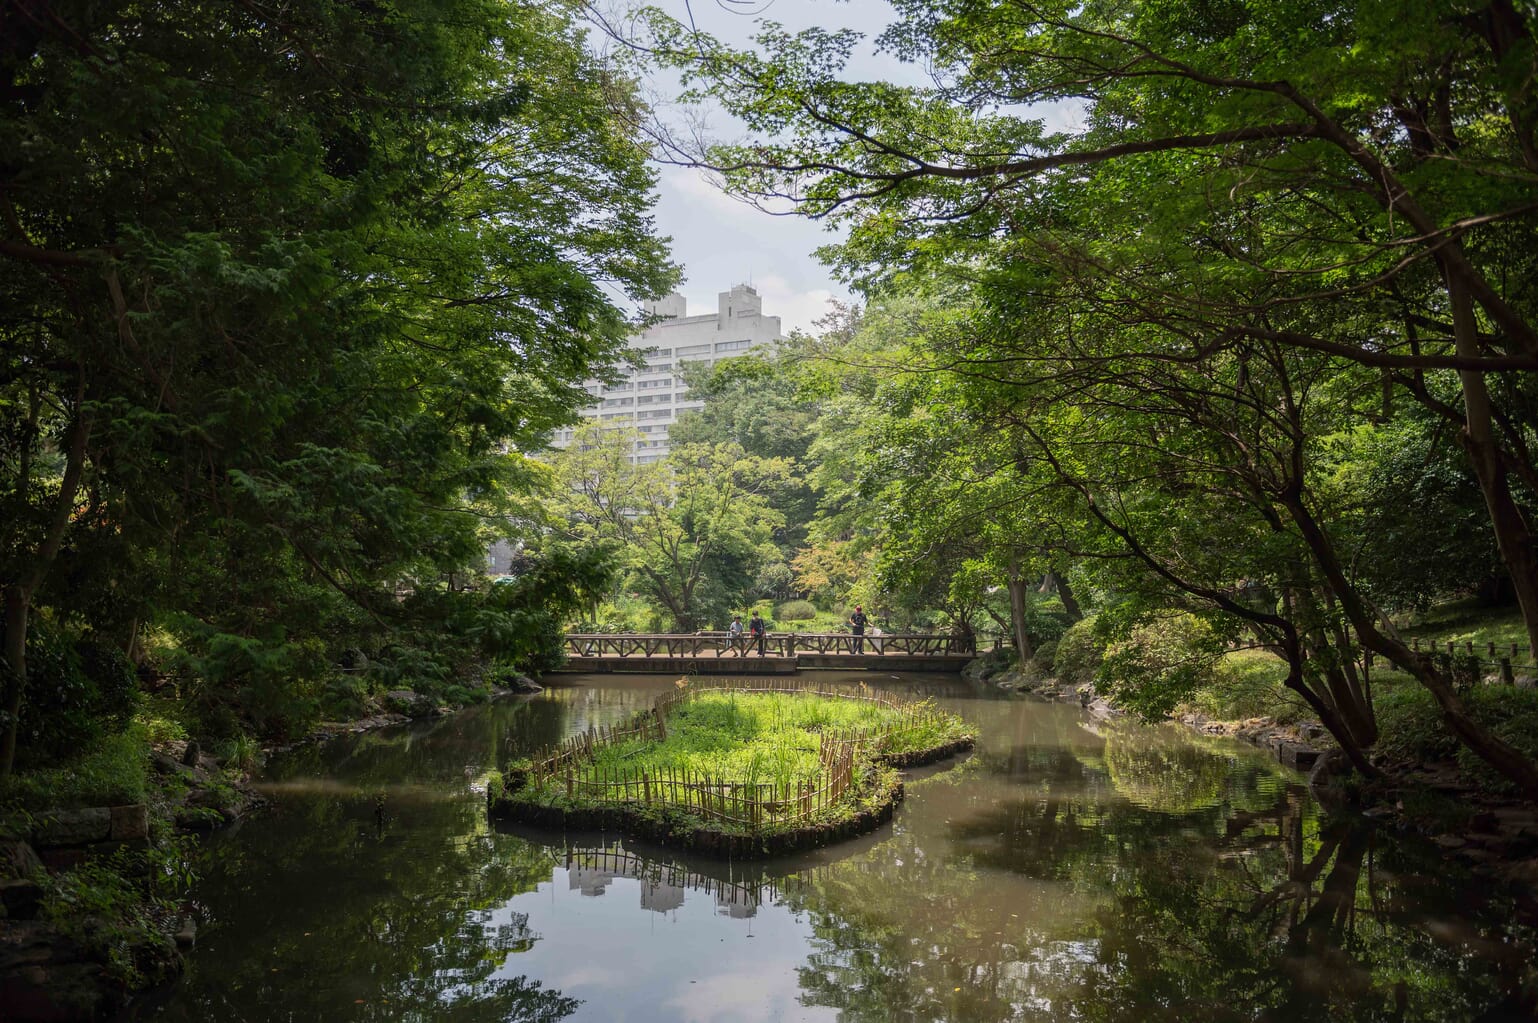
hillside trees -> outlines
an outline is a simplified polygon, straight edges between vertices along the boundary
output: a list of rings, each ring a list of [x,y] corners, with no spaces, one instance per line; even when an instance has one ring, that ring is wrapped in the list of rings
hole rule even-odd
[[[1142,424],[1147,459],[1181,458],[1253,512],[1259,532],[1230,540],[1258,553],[1274,542],[1294,565],[1273,609],[1246,609],[1221,589],[1199,585],[1226,617],[1314,637],[1305,663],[1344,672],[1350,649],[1370,650],[1412,675],[1435,695],[1447,725],[1535,799],[1538,779],[1532,765],[1472,727],[1446,671],[1383,627],[1334,531],[1324,438],[1384,420],[1408,400],[1444,422],[1461,446],[1534,645],[1538,647],[1538,560],[1533,541],[1532,389],[1538,358],[1529,267],[1535,225],[1534,52],[1528,13],[1505,0],[1436,3],[1012,4],[902,2],[882,45],[935,70],[936,88],[845,82],[839,75],[855,39],[847,34],[767,32],[766,56],[730,51],[658,21],[658,43],[704,91],[746,120],[751,138],[708,154],[735,189],[848,225],[849,241],[831,252],[848,274],[873,289],[915,272],[966,278],[1000,346],[950,354],[957,372],[1029,389],[1066,371],[1094,393],[1060,392],[1063,407],[1093,410],[1090,426]],[[1140,547],[1092,459],[1077,457],[1058,473],[1097,522],[1135,556]],[[1069,453],[1083,423],[1062,434],[1039,408],[1014,417],[1045,459]],[[1033,114],[1046,103],[1071,113],[1075,128],[1051,135]],[[1180,590],[1186,577],[1155,556],[1144,566]],[[1179,559],[1211,548],[1198,528],[1174,551]],[[1144,406],[1145,373],[1175,385]],[[1166,446],[1172,435],[1196,446],[1183,455]],[[1305,409],[1335,411],[1318,424]],[[1286,593],[1312,596],[1289,608]]]
[[[539,473],[517,455],[586,400],[579,381],[617,355],[629,327],[604,287],[639,297],[663,292],[673,277],[648,216],[651,175],[629,133],[636,106],[623,72],[592,57],[566,5],[463,2],[362,7],[339,3],[284,5],[258,1],[236,5],[0,3],[0,406],[5,410],[0,452],[0,577],[4,590],[4,714],[0,776],[10,769],[26,683],[27,640],[37,611],[131,649],[151,617],[171,627],[184,654],[231,685],[280,686],[371,629],[387,645],[401,613],[394,586],[428,588],[481,556],[485,517],[512,513]]]

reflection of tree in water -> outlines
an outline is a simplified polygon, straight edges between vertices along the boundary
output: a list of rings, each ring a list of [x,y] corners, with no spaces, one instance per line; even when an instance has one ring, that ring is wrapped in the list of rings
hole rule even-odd
[[[539,939],[526,920],[502,908],[513,897],[551,879],[555,856],[542,846],[487,830],[482,799],[465,789],[464,765],[487,764],[519,718],[539,719],[538,709],[524,706],[343,742],[323,750],[303,750],[279,768],[278,778],[289,786],[274,812],[208,845],[197,894],[218,911],[203,927],[189,976],[159,1018],[178,1020],[429,1020],[456,1023],[551,1023],[574,1013],[580,1002],[522,976],[508,976],[509,958]],[[385,817],[375,817],[376,797],[383,794]]]
[[[1445,884],[1446,863],[1422,863],[1370,832],[1338,822],[1321,827],[1300,787],[1273,790],[1268,805],[1246,798],[1251,809],[1156,813],[1131,804],[1109,805],[1046,794],[949,824],[950,845],[910,831],[819,877],[788,898],[812,920],[817,947],[800,974],[805,1002],[839,1008],[846,1020],[962,1019],[967,1020],[1471,1020],[1511,1009],[1525,963],[1514,951],[1500,904],[1467,905],[1468,880]]]
[[[1219,802],[1227,788],[1230,771],[1227,762],[1189,745],[1155,744],[1128,738],[1118,729],[1106,736],[1105,761],[1109,777],[1119,794],[1134,804],[1159,812],[1177,812],[1215,805]]]

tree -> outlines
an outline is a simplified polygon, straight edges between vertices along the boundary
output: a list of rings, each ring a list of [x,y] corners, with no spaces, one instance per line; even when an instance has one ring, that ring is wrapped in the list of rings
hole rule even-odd
[[[720,619],[740,600],[760,565],[780,559],[772,540],[784,517],[770,505],[769,495],[791,478],[789,460],[748,457],[736,443],[674,445],[665,463],[634,462],[635,431],[603,427],[592,420],[579,429],[570,446],[554,459],[556,488],[555,513],[573,542],[613,542],[619,546],[623,566],[683,631],[693,631],[706,622]]]
[[[569,5],[524,3],[286,4],[96,6],[0,3],[0,295],[0,574],[5,602],[0,777],[10,770],[25,687],[28,626],[39,605],[132,648],[146,616],[158,614],[195,650],[315,651],[360,621],[389,632],[397,582],[421,587],[479,557],[480,503],[505,506],[538,472],[517,455],[586,401],[579,381],[618,356],[629,327],[605,286],[638,298],[666,291],[674,276],[648,218],[652,176],[629,132],[638,108],[624,70],[591,56]],[[105,615],[58,570],[106,552],[90,582],[115,584],[129,610]],[[254,657],[202,659],[248,672]]]
[[[1074,335],[1080,310],[1092,310],[1116,344],[1082,354],[1110,382],[1126,353],[1175,368],[1226,364],[1240,391],[1252,357],[1283,370],[1305,355],[1362,369],[1455,426],[1533,640],[1538,646],[1538,560],[1528,511],[1534,495],[1530,371],[1538,366],[1529,262],[1538,215],[1529,198],[1535,157],[1530,16],[1506,0],[1481,5],[1319,4],[1010,5],[904,0],[882,44],[935,70],[936,88],[911,89],[839,79],[855,37],[812,31],[793,37],[772,28],[761,39],[772,56],[735,52],[658,21],[658,45],[699,87],[745,119],[754,137],[704,156],[744,194],[791,199],[805,213],[848,223],[849,241],[832,252],[847,272],[872,286],[918,271],[976,274],[1000,320],[1013,313],[1015,337],[1040,323],[1023,314],[1046,295],[1071,297],[1075,305],[1053,309],[1059,334]],[[1325,645],[1359,644],[1413,675],[1435,695],[1448,727],[1538,800],[1538,769],[1472,725],[1447,674],[1381,626],[1306,486],[1306,469],[1286,469],[1287,488],[1263,494],[1302,556],[1293,589],[1322,597],[1294,626],[1327,639],[1336,620],[1350,633]],[[1079,129],[1050,136],[1028,113],[1031,103],[1073,103],[1085,114]],[[1135,552],[1135,533],[1081,486],[1089,511]],[[1053,367],[1020,345],[1001,357],[1041,378]],[[1267,614],[1203,585],[1211,601],[1239,619]],[[1305,462],[1318,433],[1304,433],[1289,448]],[[1074,463],[1063,478],[1085,480]],[[1158,437],[1162,409],[1148,423]],[[999,363],[973,364],[985,376]]]

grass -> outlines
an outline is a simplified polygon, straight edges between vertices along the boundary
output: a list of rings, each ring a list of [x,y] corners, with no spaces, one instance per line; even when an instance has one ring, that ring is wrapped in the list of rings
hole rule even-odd
[[[871,701],[783,694],[704,693],[675,710],[668,718],[668,738],[663,742],[634,740],[601,748],[589,772],[691,772],[727,783],[776,785],[783,788],[814,780],[820,769],[818,753],[821,732],[879,730],[905,718],[908,714]],[[914,728],[893,735],[884,752],[899,753],[930,748],[955,740],[967,731],[959,718],[929,708],[917,716]]]
[[[830,818],[857,813],[869,796],[896,783],[896,773],[874,758],[878,755],[897,756],[942,748],[970,735],[962,719],[927,703],[895,708],[871,700],[787,693],[702,692],[668,712],[666,739],[632,739],[598,746],[593,760],[576,767],[574,781],[609,781],[624,777],[633,782],[629,797],[636,798],[641,776],[681,780],[707,778],[713,786],[772,786],[773,792],[761,790],[758,799],[786,800],[801,786],[819,790],[826,782],[819,753],[824,734],[879,734],[897,726],[877,743],[865,743],[856,756],[851,788],[828,809]],[[567,797],[564,772],[536,787],[528,779],[529,760],[509,765],[509,779],[520,779],[504,798],[499,790],[492,798],[572,809],[605,805],[606,801],[578,787]],[[637,807],[637,812],[687,817],[694,809],[671,803]],[[794,829],[793,823],[781,822],[779,830]]]
[[[1498,651],[1508,651],[1512,643],[1516,643],[1526,659],[1527,634],[1519,609],[1512,607],[1490,607],[1472,599],[1437,604],[1424,614],[1412,615],[1397,624],[1406,639],[1416,638],[1443,647],[1449,640],[1461,645],[1471,640],[1482,654],[1487,643],[1494,642]]]

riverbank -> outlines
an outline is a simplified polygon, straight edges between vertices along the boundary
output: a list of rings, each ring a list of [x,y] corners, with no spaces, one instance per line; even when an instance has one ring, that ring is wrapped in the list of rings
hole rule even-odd
[[[1236,739],[1270,752],[1284,766],[1308,773],[1310,790],[1329,812],[1353,815],[1420,836],[1477,871],[1511,886],[1525,920],[1538,924],[1538,810],[1515,796],[1479,786],[1453,761],[1380,763],[1385,777],[1369,781],[1351,773],[1330,734],[1316,721],[1285,723],[1264,716],[1224,721],[1184,708],[1167,719],[1202,734]],[[979,657],[963,671],[963,678],[1010,692],[1078,704],[1098,717],[1119,717],[1127,714],[1098,693],[1092,683],[1066,684],[1054,678],[1034,678],[1004,657]]]
[[[143,742],[143,765],[116,764],[101,772],[130,775],[128,783],[118,779],[56,786],[63,799],[48,800],[48,779],[35,779],[20,796],[14,791],[0,819],[0,1000],[6,1021],[86,1021],[110,1018],[141,993],[173,982],[183,970],[182,954],[196,943],[198,918],[179,898],[191,875],[187,862],[199,838],[250,819],[269,803],[249,786],[251,773],[268,757],[345,736],[450,714],[472,704],[442,704],[408,690],[396,690],[370,700],[356,720],[320,722],[301,739],[281,744],[237,744],[237,752],[222,758],[206,752],[197,741],[179,737]],[[540,685],[520,675],[513,686],[485,690],[481,700],[540,690]]]
[[[197,836],[243,821],[266,805],[266,800],[248,787],[246,769],[202,752],[197,743],[183,740],[149,747],[142,781],[131,789],[101,789],[100,805],[78,805],[80,798],[45,807],[12,802],[0,820],[0,883],[4,912],[0,925],[0,999],[7,1021],[105,1020],[120,1010],[139,992],[170,982],[183,971],[182,953],[196,942],[197,920],[181,898],[191,872],[186,862]]]

